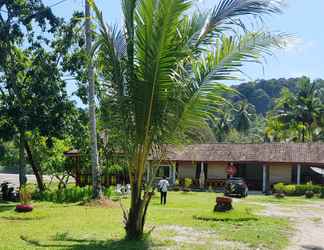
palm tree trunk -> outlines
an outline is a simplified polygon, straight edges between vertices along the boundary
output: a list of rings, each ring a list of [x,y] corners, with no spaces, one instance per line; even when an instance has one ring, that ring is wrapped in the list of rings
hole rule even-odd
[[[145,221],[147,212],[147,209],[153,194],[154,193],[145,191],[143,196],[144,196],[142,200],[141,195],[142,192],[139,192],[139,187],[140,189],[142,185],[137,182],[135,182],[137,183],[132,185],[131,198],[131,204],[126,224],[125,228],[126,230],[126,238],[134,240],[135,239],[139,239],[143,237]]]
[[[86,49],[88,53],[89,62],[88,63],[88,81],[89,85],[88,90],[89,112],[90,128],[90,136],[91,158],[92,175],[93,195],[92,193],[93,199],[97,199],[102,197],[102,193],[100,180],[99,165],[99,159],[97,145],[96,119],[95,95],[94,70],[91,61],[91,49],[92,45],[91,26],[90,6],[89,5],[88,0],[85,0],[85,23]]]
[[[146,217],[147,209],[152,196],[154,192],[151,192],[147,189],[143,189],[143,173],[145,166],[145,150],[139,150],[139,151],[133,162],[129,163],[130,166],[137,166],[129,171],[129,175],[131,184],[131,202],[129,211],[125,227],[126,233],[126,237],[129,239],[137,239],[142,238],[144,230],[144,226]]]

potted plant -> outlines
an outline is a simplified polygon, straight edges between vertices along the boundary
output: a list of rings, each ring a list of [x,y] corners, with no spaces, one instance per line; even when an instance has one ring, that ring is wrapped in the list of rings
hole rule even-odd
[[[20,200],[20,204],[17,205],[15,211],[18,212],[29,212],[33,210],[33,208],[31,204],[30,205],[31,197],[31,192],[30,188],[26,185],[25,185],[21,187],[19,193]]]
[[[216,204],[214,208],[214,212],[223,212],[228,211],[232,209],[233,209],[232,202],[232,198],[224,196],[225,197],[216,197]]]

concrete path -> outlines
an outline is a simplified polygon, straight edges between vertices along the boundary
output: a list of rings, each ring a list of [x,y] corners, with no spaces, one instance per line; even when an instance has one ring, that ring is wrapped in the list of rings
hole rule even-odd
[[[17,174],[4,174],[0,173],[0,183],[7,182],[8,182],[13,186],[18,187],[19,185],[19,175]],[[36,183],[36,179],[34,175],[27,175],[27,182],[30,183]],[[50,180],[50,176],[46,176],[47,175],[43,176],[43,178],[45,181],[49,181]]]

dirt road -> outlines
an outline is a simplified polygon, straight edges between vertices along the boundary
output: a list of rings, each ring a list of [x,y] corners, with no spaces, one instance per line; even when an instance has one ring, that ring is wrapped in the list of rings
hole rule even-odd
[[[270,216],[288,217],[294,225],[295,229],[291,238],[290,245],[286,250],[324,250],[324,201],[322,202],[314,202],[314,204],[300,205],[285,207],[277,205],[271,204],[263,204],[267,207],[263,214]]]

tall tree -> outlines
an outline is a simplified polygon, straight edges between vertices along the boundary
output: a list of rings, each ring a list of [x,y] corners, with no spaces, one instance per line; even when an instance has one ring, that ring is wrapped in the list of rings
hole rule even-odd
[[[25,153],[36,177],[39,189],[44,190],[41,168],[33,156],[33,150],[30,146],[26,132],[37,132],[47,137],[50,146],[52,136],[60,136],[65,126],[66,117],[69,113],[72,104],[68,99],[65,89],[65,83],[62,79],[63,74],[60,67],[61,59],[65,50],[58,46],[55,41],[51,43],[48,37],[53,37],[62,24],[62,20],[60,20],[53,15],[50,9],[43,5],[41,0],[31,1],[2,1],[0,4],[1,14],[0,23],[1,21],[0,32],[1,36],[0,49],[0,91],[1,97],[0,114],[4,121],[1,125],[0,130],[2,135],[6,134],[11,136],[19,135],[20,141],[21,174],[23,174],[24,157]],[[38,31],[43,32],[38,35]],[[24,178],[20,178],[22,183]]]
[[[236,104],[234,111],[233,127],[239,132],[243,133],[247,133],[251,126],[252,121],[255,119],[255,111],[254,106],[245,100]]]
[[[201,128],[208,127],[208,123],[226,100],[223,95],[231,90],[220,82],[235,78],[233,73],[239,72],[243,62],[259,61],[263,52],[270,53],[271,47],[282,46],[282,35],[272,35],[264,31],[252,32],[244,25],[241,16],[280,12],[277,2],[262,0],[224,0],[208,13],[193,12],[192,16],[186,15],[193,3],[189,0],[122,0],[125,32],[105,25],[101,13],[93,3],[100,27],[97,45],[97,55],[100,59],[99,69],[106,82],[110,87],[108,94],[118,108],[114,110],[119,121],[119,129],[124,133],[125,143],[123,151],[128,161],[131,190],[131,202],[129,212],[124,214],[127,237],[138,238],[142,236],[148,207],[152,194],[154,173],[148,182],[143,181],[149,155],[153,160],[150,165],[154,170],[158,169],[161,160],[163,160],[167,151],[167,144],[185,136],[195,137]],[[241,31],[232,32],[235,28]]]
[[[96,114],[95,91],[94,71],[92,61],[91,50],[92,52],[92,41],[91,22],[91,18],[89,2],[88,0],[85,0],[85,30],[86,44],[86,48],[88,55],[88,66],[87,70],[88,76],[88,91],[89,113],[90,140],[91,154],[92,180],[93,190],[93,198],[96,199],[100,198],[102,195],[100,180],[101,181],[100,175],[99,164],[99,158],[97,141]]]

